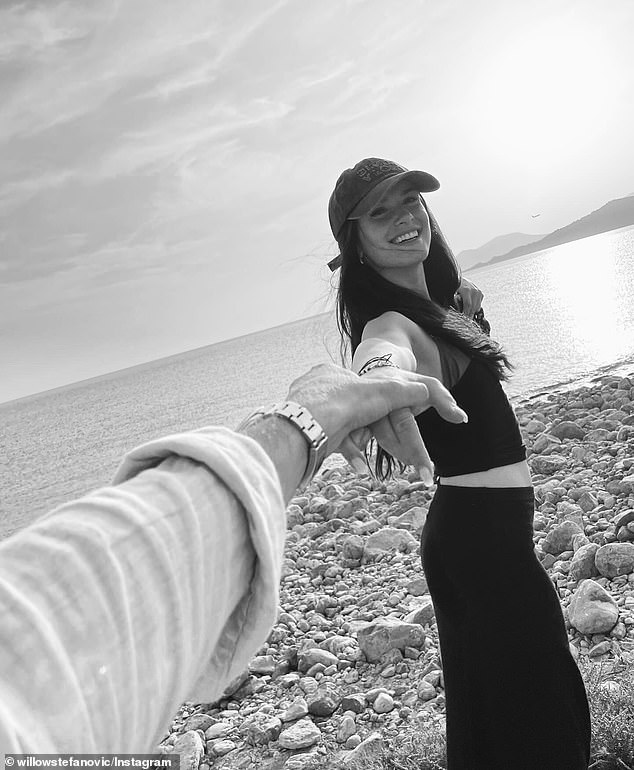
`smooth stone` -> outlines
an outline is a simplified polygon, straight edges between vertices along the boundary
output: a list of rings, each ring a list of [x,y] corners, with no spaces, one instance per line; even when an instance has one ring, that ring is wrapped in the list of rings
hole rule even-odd
[[[421,701],[426,701],[430,700],[436,696],[436,689],[432,683],[423,679],[420,683],[417,689],[418,697]]]
[[[233,728],[232,722],[224,721],[219,721],[209,727],[205,732],[205,738],[208,740],[213,740],[219,738],[224,738]]]
[[[566,458],[558,455],[541,456],[537,455],[530,458],[530,462],[532,469],[535,473],[541,474],[549,476],[554,474],[561,470],[566,466],[567,462]]]
[[[184,725],[184,731],[195,730],[199,730],[204,733],[209,727],[213,725],[215,721],[214,718],[207,714],[195,714],[188,718]]]
[[[586,432],[581,426],[574,422],[570,421],[562,421],[562,422],[551,427],[550,432],[551,434],[560,439],[584,439]]]
[[[211,748],[215,756],[224,756],[233,751],[237,748],[237,744],[232,741],[227,739],[220,739],[212,742]]]
[[[352,735],[356,734],[357,728],[354,719],[350,716],[345,716],[337,728],[336,739],[338,743],[345,743]]]
[[[266,655],[262,656],[255,656],[249,664],[249,672],[256,675],[271,675],[275,672],[276,666],[276,661],[274,657],[270,655]]]
[[[388,713],[394,709],[394,701],[391,695],[384,692],[380,692],[374,701],[373,705],[373,709],[375,712],[380,714],[384,713]]]
[[[337,656],[327,650],[315,647],[306,650],[298,655],[298,669],[301,673],[305,673],[316,664],[321,664],[325,667],[332,665],[337,665],[338,661]]]
[[[415,579],[408,582],[405,587],[408,593],[413,596],[420,596],[428,593],[428,586],[425,577],[415,578]]]
[[[370,535],[365,543],[364,556],[364,560],[370,561],[375,557],[386,552],[395,551],[399,551],[404,552],[413,550],[418,547],[418,540],[407,530],[385,527]]]
[[[337,709],[341,702],[341,695],[331,686],[318,689],[318,691],[308,697],[307,704],[309,713],[319,716],[331,716]]]
[[[299,695],[281,715],[281,721],[286,722],[293,721],[307,716],[308,712],[308,706],[306,700]]]
[[[570,564],[569,575],[572,580],[578,581],[597,576],[599,573],[595,563],[595,557],[596,553],[599,549],[599,545],[595,543],[587,543],[579,548],[573,556]]]
[[[584,534],[583,529],[577,522],[566,520],[554,527],[541,542],[541,547],[543,551],[554,555],[558,555],[567,550],[572,550],[572,541],[575,535]]]
[[[411,611],[405,618],[405,622],[418,624],[422,626],[428,625],[432,623],[435,617],[435,613],[433,604],[431,598],[427,598],[422,604]]]
[[[587,579],[582,582],[573,595],[568,606],[568,617],[570,624],[580,632],[588,635],[608,632],[615,626],[618,620],[619,612],[615,601],[605,589],[592,579]]]
[[[350,535],[343,541],[342,548],[342,554],[344,559],[353,560],[358,560],[362,558],[364,551],[364,541],[362,537],[358,535]]]
[[[608,639],[598,643],[591,648],[588,653],[589,657],[596,657],[605,654],[611,650],[611,643]]]
[[[362,713],[366,707],[367,703],[367,699],[364,693],[353,693],[343,696],[341,703],[341,707],[343,711],[352,711],[356,713]]]
[[[632,572],[634,572],[634,544],[630,543],[609,543],[599,548],[595,556],[595,564],[600,574],[605,577],[612,578]]]
[[[626,526],[630,523],[634,522],[634,509],[629,509],[619,513],[614,517],[613,522],[616,531],[622,526]]]
[[[178,737],[174,744],[173,750],[173,754],[180,756],[180,770],[197,770],[205,751],[205,745],[198,731],[191,730]]]
[[[408,623],[392,618],[380,618],[358,631],[357,638],[360,647],[369,662],[376,662],[390,649],[403,649],[407,647],[421,648],[425,640],[425,633],[419,624]]]
[[[321,732],[317,726],[307,717],[296,722],[292,725],[281,732],[279,736],[278,744],[283,748],[294,750],[305,748],[315,745],[321,738]]]
[[[281,720],[278,717],[259,711],[247,718],[240,727],[240,733],[245,736],[247,743],[256,746],[260,745],[265,746],[270,742],[278,739],[282,726]]]
[[[360,763],[370,762],[377,759],[382,751],[383,747],[383,740],[380,733],[372,733],[347,755],[342,760],[344,765],[353,765]]]

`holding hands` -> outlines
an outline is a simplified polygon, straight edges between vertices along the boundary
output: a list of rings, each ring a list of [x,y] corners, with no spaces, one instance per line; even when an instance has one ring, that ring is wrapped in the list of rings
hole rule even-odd
[[[436,379],[393,367],[382,367],[374,369],[361,376],[340,367],[325,364],[315,367],[292,383],[287,398],[306,407],[321,426],[328,437],[327,453],[340,452],[357,469],[367,469],[362,451],[372,433],[383,448],[403,463],[416,467],[424,481],[432,482],[432,464],[413,416],[433,406],[446,421],[457,423],[466,422],[466,414],[460,409],[447,389]]]

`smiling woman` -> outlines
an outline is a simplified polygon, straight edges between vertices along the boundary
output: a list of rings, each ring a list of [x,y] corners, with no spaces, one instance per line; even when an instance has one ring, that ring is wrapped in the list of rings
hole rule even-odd
[[[352,347],[352,368],[362,377],[392,380],[396,388],[399,367],[441,380],[468,416],[466,423],[446,427],[432,409],[416,416],[401,409],[371,426],[378,445],[375,467],[380,478],[392,475],[392,457],[401,457],[399,436],[421,434],[430,453],[418,470],[422,480],[431,485],[431,456],[438,484],[421,537],[421,556],[438,627],[446,700],[447,768],[478,770],[587,770],[590,742],[589,712],[582,679],[570,652],[559,600],[550,579],[535,555],[532,533],[534,498],[530,472],[518,422],[501,385],[511,367],[502,349],[456,308],[452,298],[458,284],[458,272],[453,256],[419,192],[429,189],[429,175],[371,157],[342,172],[329,203],[330,222],[341,252],[341,274],[338,295],[340,329]],[[495,564],[481,558],[483,552],[496,553]],[[489,632],[496,627],[495,641]]]

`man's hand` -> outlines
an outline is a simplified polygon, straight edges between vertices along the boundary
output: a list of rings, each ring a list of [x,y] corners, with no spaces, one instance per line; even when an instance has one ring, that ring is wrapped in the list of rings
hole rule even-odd
[[[443,418],[453,423],[465,422],[467,418],[448,391],[437,379],[390,367],[379,368],[361,377],[350,371],[337,366],[325,364],[315,367],[292,383],[287,398],[306,407],[320,424],[328,436],[327,453],[339,451],[356,467],[355,459],[362,458],[361,450],[369,437],[368,427],[373,430],[381,446],[402,462],[428,471],[430,480],[432,465],[413,416],[433,406]]]

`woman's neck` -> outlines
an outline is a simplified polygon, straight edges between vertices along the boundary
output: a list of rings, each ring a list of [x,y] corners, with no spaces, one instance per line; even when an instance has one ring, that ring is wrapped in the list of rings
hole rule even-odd
[[[405,268],[387,268],[379,271],[381,275],[392,283],[416,292],[430,300],[430,295],[427,286],[424,270],[424,264],[421,262],[420,264],[409,266]]]

